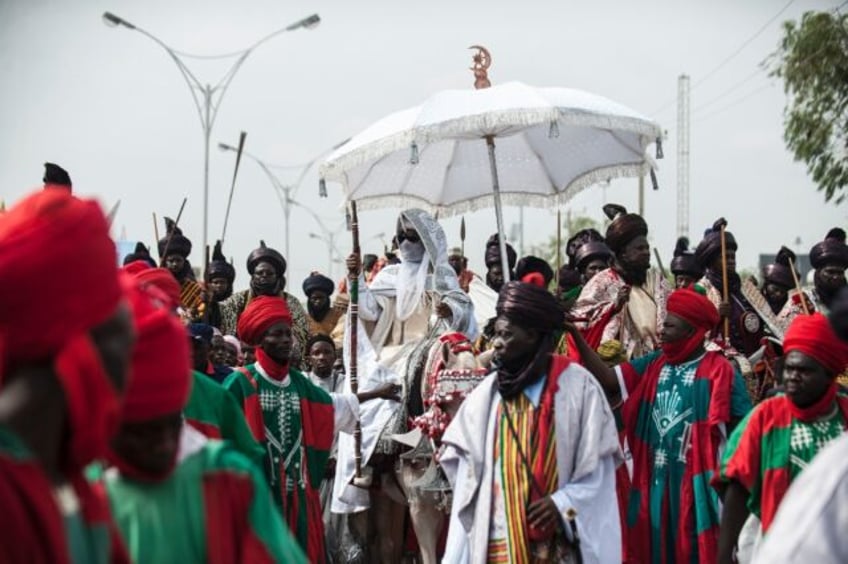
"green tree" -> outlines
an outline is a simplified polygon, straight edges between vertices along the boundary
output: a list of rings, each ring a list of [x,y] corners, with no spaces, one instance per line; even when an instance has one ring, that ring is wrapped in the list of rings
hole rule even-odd
[[[572,218],[569,212],[563,220],[561,239],[561,264],[566,264],[568,259],[565,252],[568,238],[573,234],[583,229],[592,228],[599,230],[603,234],[604,227],[597,221],[587,216],[578,216]],[[555,233],[544,242],[530,247],[530,254],[537,256],[545,260],[555,269],[557,264],[557,238]]]
[[[836,203],[841,203],[847,195],[842,192],[848,184],[848,16],[834,12],[805,12],[800,22],[788,21],[784,23],[783,36],[778,49],[770,58],[771,76],[782,78],[788,99],[785,110],[784,139],[796,160],[805,162],[809,173],[825,196],[826,202],[836,197]]]

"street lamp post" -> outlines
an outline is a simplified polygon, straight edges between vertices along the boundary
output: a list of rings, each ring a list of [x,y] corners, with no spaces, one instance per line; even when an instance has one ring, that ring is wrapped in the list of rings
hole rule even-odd
[[[330,232],[317,215],[308,207],[292,198],[292,193],[299,188],[308,172],[317,160],[326,153],[335,149],[348,141],[346,139],[318,155],[308,162],[300,166],[284,167],[293,169],[298,168],[302,169],[294,184],[284,184],[272,170],[273,166],[252,154],[243,150],[242,155],[256,163],[264,173],[274,188],[283,210],[285,221],[285,257],[291,266],[292,260],[290,253],[290,219],[292,206],[298,206],[308,212],[316,221],[322,231],[326,233]],[[218,146],[222,151],[237,151],[236,147],[219,141]]]
[[[198,56],[180,52],[170,47],[151,33],[109,12],[103,12],[103,22],[110,26],[119,26],[136,31],[147,37],[164,49],[178,67],[189,88],[199,116],[204,137],[204,174],[203,197],[203,249],[208,248],[208,236],[209,168],[209,152],[211,133],[221,103],[228,87],[246,58],[260,45],[280,34],[300,29],[314,29],[320,22],[320,16],[314,14],[269,34],[263,37],[244,50],[212,56]],[[192,73],[183,60],[185,58],[227,59],[236,58],[234,62],[216,85],[204,84]]]
[[[328,253],[328,258],[327,275],[332,277],[334,257],[334,251],[338,256],[342,255],[337,250],[335,241],[338,234],[326,230],[324,236],[314,233],[309,233],[310,238],[322,241],[327,245]]]

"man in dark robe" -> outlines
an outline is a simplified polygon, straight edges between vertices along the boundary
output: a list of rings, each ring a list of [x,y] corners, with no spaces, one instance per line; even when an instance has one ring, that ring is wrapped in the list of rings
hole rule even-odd
[[[670,269],[675,279],[675,289],[687,287],[699,281],[704,276],[704,270],[698,262],[693,251],[689,250],[689,242],[688,238],[682,237],[677,240],[672,260],[670,264]]]
[[[165,217],[166,235],[158,241],[158,250],[162,266],[168,269],[180,285],[180,306],[183,310],[183,317],[191,322],[200,319],[204,312],[203,295],[202,287],[195,281],[193,272],[188,259],[192,249],[192,243],[182,232],[172,219]]]
[[[235,269],[226,259],[222,251],[222,241],[217,241],[213,250],[212,259],[208,265],[205,273],[206,295],[206,309],[205,322],[214,327],[220,329],[222,323],[220,309],[220,303],[232,296],[235,273]]]
[[[762,292],[774,314],[779,315],[788,300],[789,293],[795,286],[795,276],[793,276],[792,269],[797,260],[794,252],[784,246],[779,250],[773,263],[766,265],[763,269],[763,283]]]
[[[486,277],[486,284],[496,292],[499,292],[506,280],[514,278],[513,270],[518,256],[512,246],[507,243],[506,248],[508,263],[510,270],[509,274],[503,272],[499,243],[499,238],[498,234],[493,234],[488,240],[486,244],[484,259],[487,270]]]
[[[348,300],[346,296],[340,300],[338,296],[334,302],[330,299],[336,287],[331,279],[316,271],[311,273],[303,282],[302,289],[307,298],[307,308],[309,328],[309,335],[321,334],[326,335],[332,335],[340,320],[347,311]]]

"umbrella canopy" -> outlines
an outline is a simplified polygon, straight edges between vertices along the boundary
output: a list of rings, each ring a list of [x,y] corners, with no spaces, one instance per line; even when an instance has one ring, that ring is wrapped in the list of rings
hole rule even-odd
[[[659,125],[639,113],[605,98],[578,90],[562,88],[533,88],[517,81],[479,90],[448,90],[437,93],[422,105],[388,115],[334,151],[322,165],[318,175],[324,180],[342,183],[346,200],[356,200],[362,208],[420,206],[445,216],[494,205],[491,161],[485,139],[491,135],[497,143],[496,164],[504,204],[546,206],[563,204],[584,188],[596,182],[622,176],[637,176],[648,172],[653,164],[645,149],[662,134]]]

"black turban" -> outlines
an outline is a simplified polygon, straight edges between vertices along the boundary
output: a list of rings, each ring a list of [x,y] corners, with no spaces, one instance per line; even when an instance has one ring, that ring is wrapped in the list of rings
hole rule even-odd
[[[840,228],[833,228],[828,233],[825,239],[813,246],[809,253],[811,264],[815,270],[828,265],[834,265],[848,268],[848,246],[846,246],[846,232]]]
[[[174,221],[167,217],[165,218],[166,230],[165,236],[158,241],[158,251],[161,258],[166,258],[165,252],[168,255],[178,255],[187,258],[191,251],[192,245],[191,241],[183,235],[181,230],[176,225]]]
[[[522,258],[516,265],[515,270],[515,276],[517,280],[522,280],[526,275],[534,272],[541,274],[545,282],[545,286],[549,285],[553,277],[554,273],[550,265],[541,258],[530,255]]]
[[[795,283],[791,268],[796,261],[796,254],[785,246],[778,251],[774,263],[764,266],[763,273],[765,282],[774,284],[782,287],[786,289],[790,289],[794,287]]]
[[[149,254],[149,250],[142,242],[137,242],[136,246],[133,252],[126,255],[121,264],[126,265],[136,261],[143,261],[155,268],[158,266]]]
[[[704,239],[700,242],[695,251],[695,258],[702,268],[707,269],[721,254],[721,230],[714,227],[705,231]],[[730,232],[725,230],[726,248],[735,251],[739,248],[734,237]]]
[[[211,261],[207,267],[206,274],[206,281],[210,281],[215,278],[225,278],[232,286],[235,276],[235,268],[226,259],[222,251],[222,243],[220,240],[216,242],[213,252]]]
[[[578,249],[585,244],[591,242],[605,242],[603,237],[595,228],[587,228],[579,231],[567,240],[566,247],[566,254],[569,259],[569,263],[572,268],[576,268],[576,261],[575,256]]]
[[[603,207],[603,211],[611,221],[606,231],[606,235],[605,239],[608,246],[616,255],[623,251],[627,244],[640,236],[647,236],[648,232],[648,227],[645,221],[640,215],[627,212],[625,207],[615,204],[608,204]]]
[[[64,187],[70,190],[72,187],[72,182],[68,173],[68,172],[58,165],[48,162],[44,164],[45,170],[43,180],[45,187],[59,186]]]
[[[612,252],[608,246],[603,242],[599,241],[591,241],[585,243],[576,249],[574,257],[574,264],[578,270],[582,270],[593,260],[600,259],[608,262],[612,257]]]
[[[501,265],[501,258],[500,253],[499,238],[498,234],[493,234],[488,240],[486,244],[485,259],[485,264],[487,268],[496,265]],[[506,249],[509,269],[511,270],[516,266],[517,255],[512,246],[506,243]]]
[[[330,297],[334,290],[334,284],[331,279],[317,272],[312,272],[310,276],[303,281],[302,287],[304,294],[308,297],[315,291],[321,291]]]
[[[564,319],[562,311],[553,295],[544,288],[531,284],[516,281],[512,281],[505,284],[500,292],[496,306],[496,313],[498,317],[503,317],[523,328],[536,330],[543,334],[553,333],[563,327]]]
[[[698,262],[693,251],[689,250],[689,239],[681,236],[677,241],[670,267],[671,272],[676,275],[680,274],[687,275],[700,279],[704,273],[704,269]]]
[[[285,273],[286,269],[286,261],[282,255],[277,251],[267,247],[264,241],[260,241],[260,247],[251,252],[247,259],[247,268],[250,275],[252,275],[255,269],[260,262],[266,262],[272,265],[276,272],[278,277],[282,277]]]

